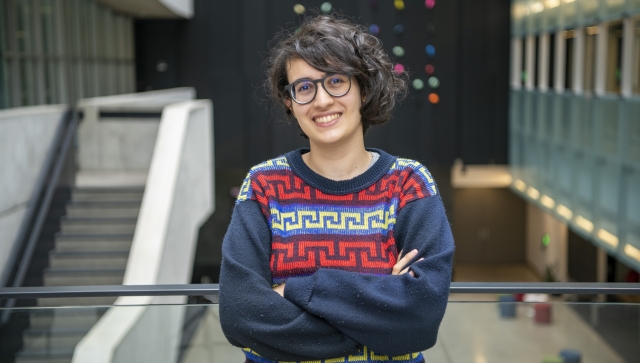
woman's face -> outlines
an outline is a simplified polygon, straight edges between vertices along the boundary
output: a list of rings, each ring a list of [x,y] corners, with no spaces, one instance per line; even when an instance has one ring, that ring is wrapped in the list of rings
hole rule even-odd
[[[339,97],[331,96],[318,82],[316,96],[310,103],[302,105],[298,104],[292,100],[288,100],[287,104],[303,131],[309,138],[311,144],[326,145],[344,142],[361,142],[363,134],[360,111],[362,101],[360,88],[356,78],[351,77],[351,87],[348,93]],[[287,74],[289,83],[302,79],[316,80],[326,76],[325,72],[320,71],[311,66],[305,61],[301,59],[293,59],[288,62]]]

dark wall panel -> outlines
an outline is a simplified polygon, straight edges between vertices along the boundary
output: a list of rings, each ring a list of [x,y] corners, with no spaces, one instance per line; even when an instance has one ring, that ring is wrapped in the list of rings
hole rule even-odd
[[[597,259],[598,249],[594,244],[581,237],[570,229],[568,231],[568,273],[572,280],[579,282],[597,282]]]
[[[524,264],[526,247],[526,202],[506,188],[472,188],[468,189],[454,189],[453,194],[453,218],[451,218],[453,235],[456,242],[456,252],[454,258],[456,264]]]
[[[368,146],[381,148],[393,154],[420,160],[438,176],[446,206],[452,205],[448,185],[448,170],[456,157],[462,157],[466,163],[506,163],[506,145],[509,26],[509,0],[491,0],[487,3],[468,0],[440,1],[433,10],[426,9],[422,0],[405,0],[405,11],[396,11],[392,0],[377,0],[378,8],[371,7],[371,0],[332,0],[333,7],[354,18],[363,25],[378,24],[381,29],[380,37],[388,54],[396,44],[405,48],[405,56],[397,60],[406,66],[412,79],[419,78],[426,82],[428,77],[424,70],[426,63],[434,64],[441,86],[435,91],[426,86],[420,92],[411,87],[408,96],[396,109],[390,124],[371,129],[365,138]],[[226,1],[194,0],[194,17],[189,20],[138,20],[136,24],[136,50],[139,91],[182,86],[196,87],[198,98],[212,98],[214,106],[216,181],[216,212],[202,228],[196,259],[196,276],[206,274],[216,277],[215,266],[220,260],[220,245],[229,222],[234,200],[229,189],[239,185],[251,166],[306,144],[297,126],[287,122],[282,111],[267,100],[262,87],[264,80],[264,62],[268,53],[268,43],[280,29],[295,29],[302,18],[293,12],[294,4],[301,3],[309,9],[319,8],[323,0],[260,0]],[[156,66],[160,58],[170,61],[168,72],[157,72]],[[429,60],[424,49],[427,44],[435,44],[437,56]],[[437,106],[428,102],[428,96],[433,90],[440,95],[441,101]],[[399,22],[405,26],[405,33],[398,35],[392,29]]]

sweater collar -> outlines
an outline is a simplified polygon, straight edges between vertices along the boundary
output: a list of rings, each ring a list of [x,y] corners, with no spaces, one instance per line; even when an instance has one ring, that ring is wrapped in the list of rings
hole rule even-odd
[[[302,148],[285,154],[292,171],[306,183],[311,186],[327,194],[348,194],[360,191],[372,185],[386,174],[396,160],[396,157],[390,155],[382,150],[373,148],[367,148],[366,150],[378,153],[380,156],[378,160],[362,174],[350,180],[336,181],[322,176],[310,169],[302,159],[302,154],[309,152],[309,148]]]

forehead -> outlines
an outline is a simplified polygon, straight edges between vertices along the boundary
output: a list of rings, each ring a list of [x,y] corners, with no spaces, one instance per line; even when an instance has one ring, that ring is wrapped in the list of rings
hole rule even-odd
[[[319,70],[308,64],[305,60],[299,58],[295,58],[287,61],[287,79],[289,83],[291,83],[299,79],[306,78],[314,79],[321,78],[325,75],[325,72]]]

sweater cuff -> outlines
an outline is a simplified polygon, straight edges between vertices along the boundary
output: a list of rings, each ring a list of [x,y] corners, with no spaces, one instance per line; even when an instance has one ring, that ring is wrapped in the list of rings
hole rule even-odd
[[[286,299],[303,309],[306,309],[310,301],[315,283],[316,274],[304,277],[293,277],[286,280],[284,295]]]

